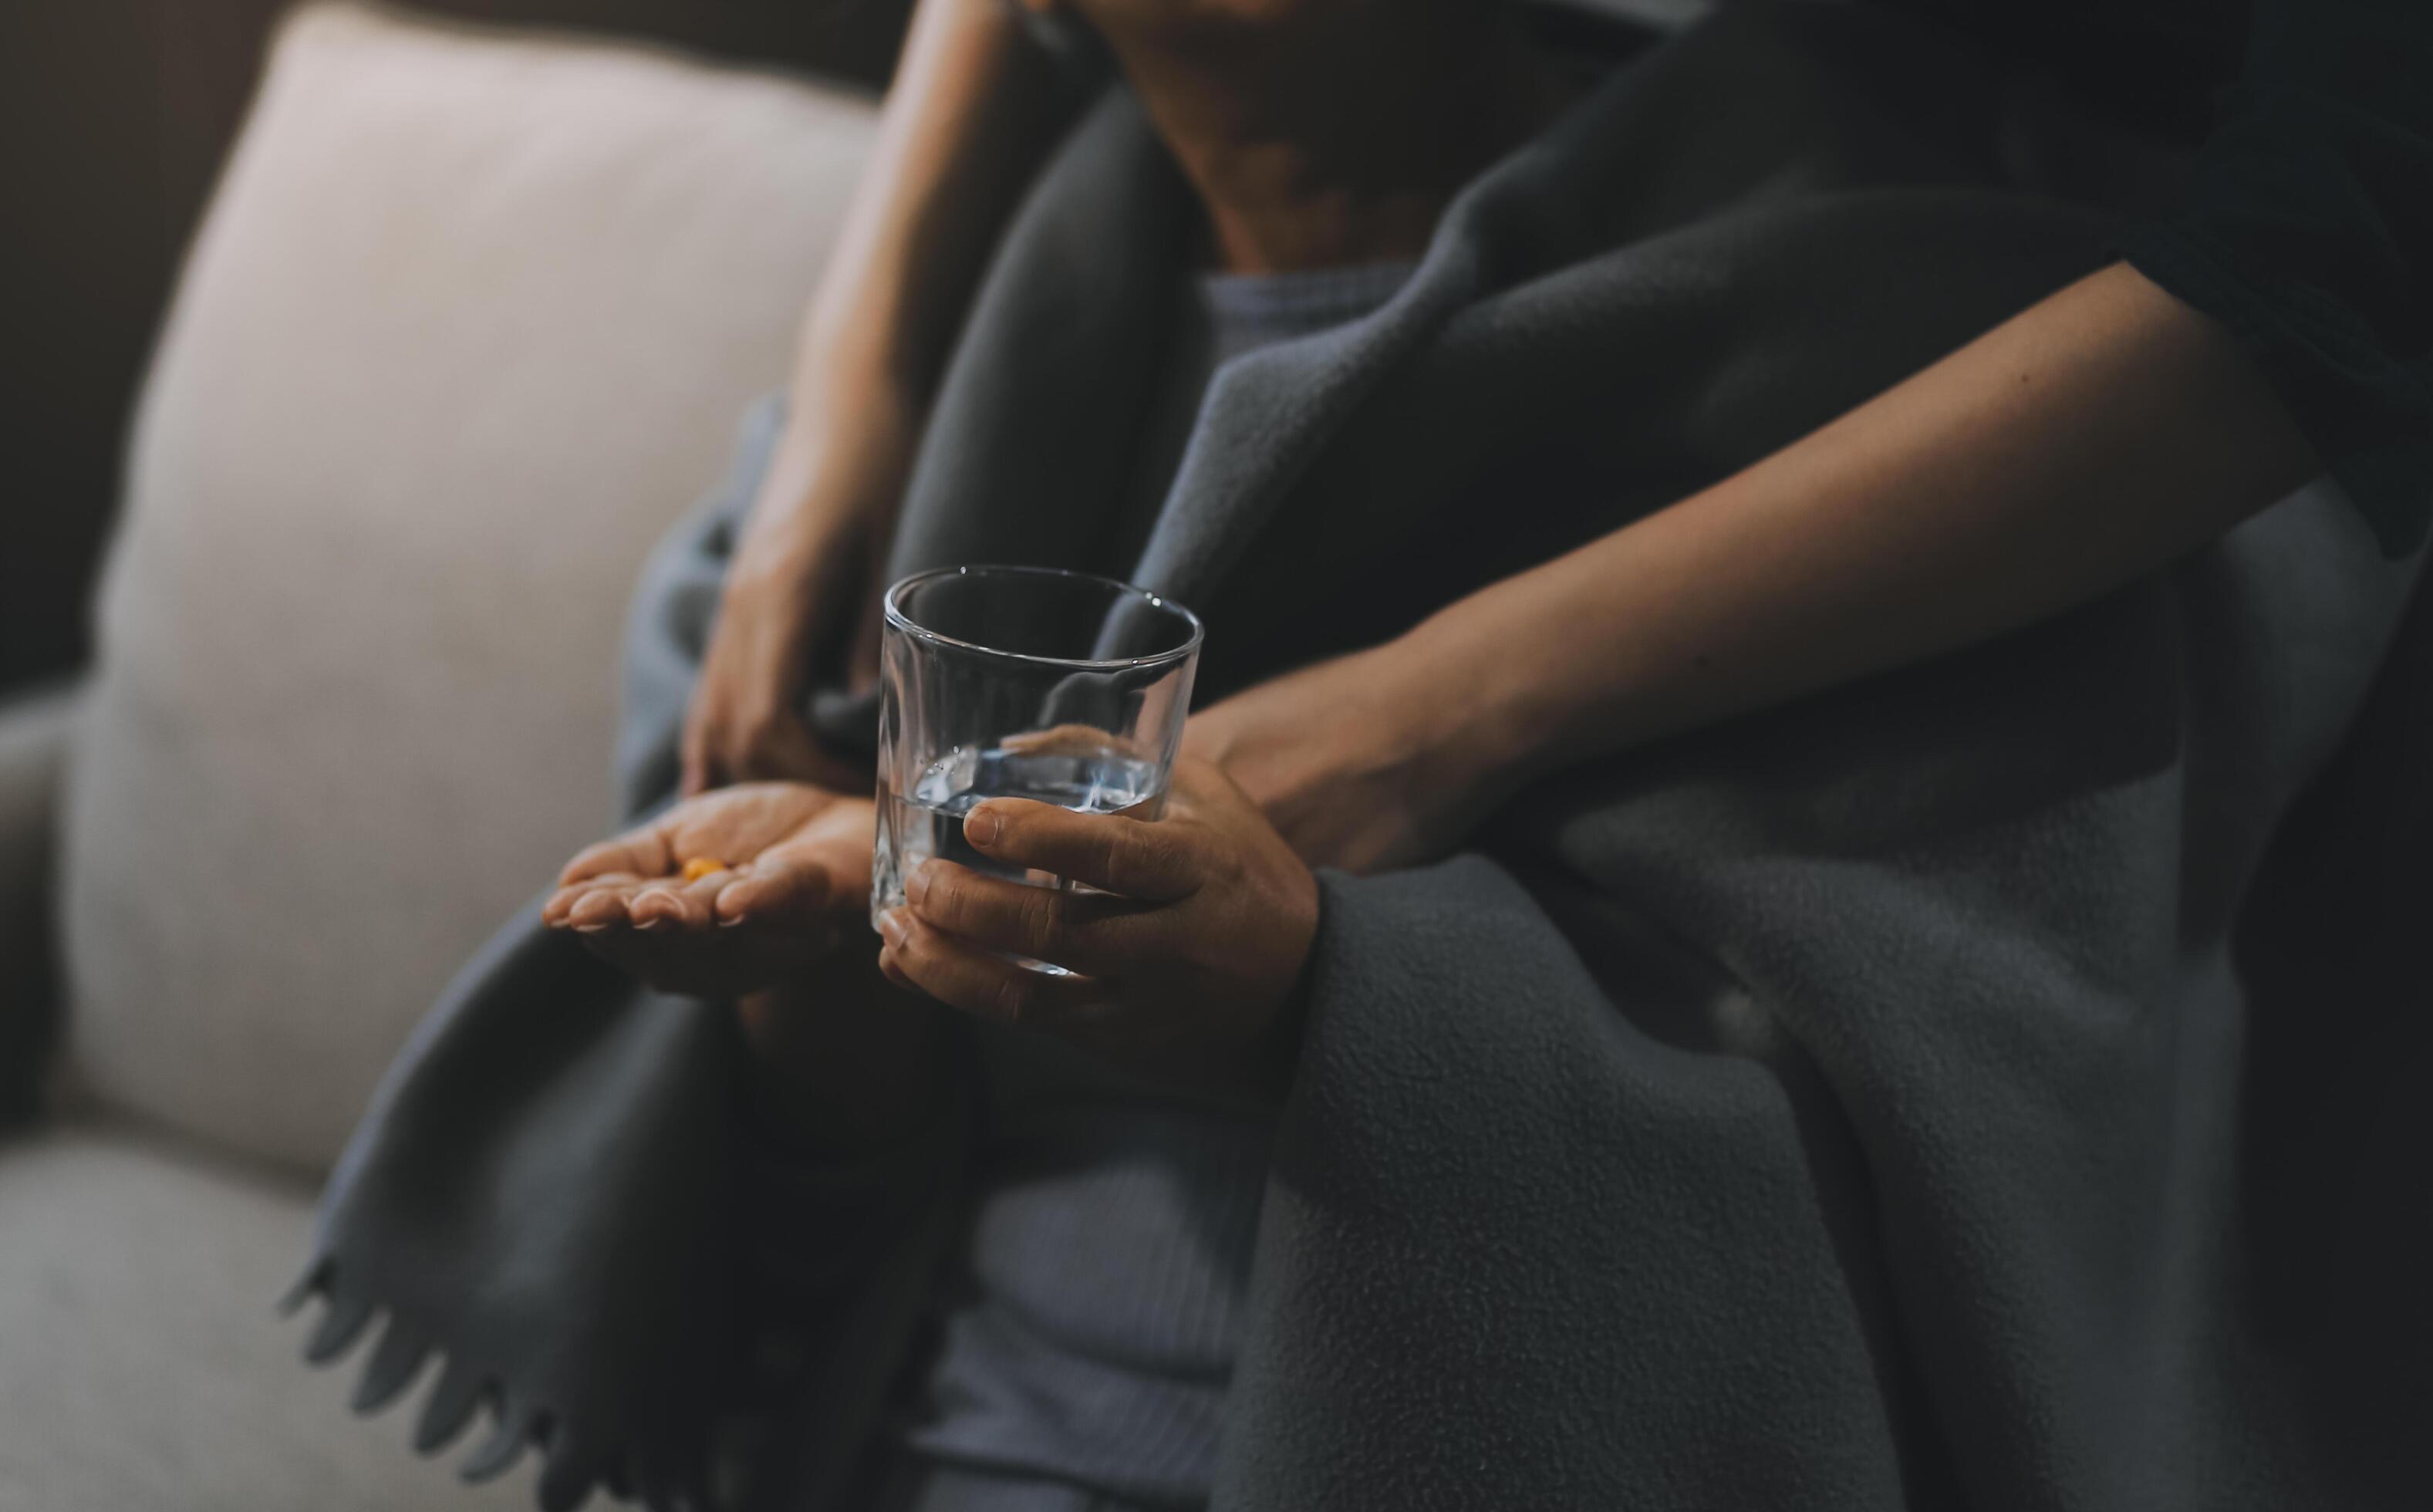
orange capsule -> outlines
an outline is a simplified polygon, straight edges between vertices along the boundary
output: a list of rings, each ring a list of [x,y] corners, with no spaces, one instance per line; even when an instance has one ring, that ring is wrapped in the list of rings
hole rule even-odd
[[[726,869],[722,861],[707,857],[696,857],[684,861],[681,870],[681,880],[687,884],[695,882]]]

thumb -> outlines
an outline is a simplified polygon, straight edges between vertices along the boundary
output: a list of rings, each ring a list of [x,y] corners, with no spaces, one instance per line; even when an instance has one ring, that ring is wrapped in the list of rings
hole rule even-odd
[[[855,908],[867,891],[870,844],[867,823],[848,811],[839,810],[760,853],[740,875],[720,891],[712,905],[720,925],[743,924],[789,928],[833,927],[839,915]]]

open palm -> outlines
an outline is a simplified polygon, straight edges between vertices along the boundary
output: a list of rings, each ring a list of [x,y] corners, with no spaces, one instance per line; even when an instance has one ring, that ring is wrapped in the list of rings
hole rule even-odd
[[[568,863],[542,915],[550,926],[573,930],[599,955],[656,987],[704,995],[735,995],[767,986],[828,956],[867,905],[875,810],[873,801],[802,783],[763,782],[724,789],[680,803],[643,826],[586,849]]]

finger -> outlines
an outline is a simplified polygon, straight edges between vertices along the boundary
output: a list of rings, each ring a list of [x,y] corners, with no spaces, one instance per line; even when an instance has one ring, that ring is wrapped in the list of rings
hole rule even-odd
[[[1033,755],[1095,756],[1113,753],[1139,759],[1146,756],[1137,740],[1090,725],[1069,723],[1004,737],[999,742],[1004,749]]]
[[[898,975],[941,1002],[975,1015],[1006,1024],[1051,1024],[1105,997],[1105,985],[1090,977],[1050,975],[1023,967],[935,929],[904,909],[882,915],[878,927],[885,942],[880,969],[893,979]]]
[[[673,869],[674,860],[660,826],[655,823],[594,844],[578,853],[562,870],[558,881],[564,885],[615,872],[643,876],[660,875]]]
[[[720,640],[715,627],[704,658],[703,675],[699,677],[689,700],[679,742],[679,797],[689,799],[721,785],[717,769],[717,752],[721,732],[731,722],[725,709]]]
[[[1011,952],[1091,975],[1117,975],[1153,947],[1161,922],[1156,909],[1126,897],[1075,892],[989,876],[952,862],[932,860],[919,867],[907,881],[907,904],[922,922],[987,950]]]
[[[633,922],[629,911],[631,902],[647,883],[633,883],[595,887],[571,906],[566,920],[569,926],[585,932],[629,927]]]
[[[643,929],[669,927],[696,931],[711,929],[716,924],[714,898],[734,875],[723,869],[688,883],[673,878],[645,886],[632,900],[628,909],[636,927]]]
[[[784,842],[769,847],[730,879],[716,895],[715,911],[721,925],[750,921],[780,924],[827,918],[853,906],[868,890],[868,870],[873,838],[870,810],[864,806],[839,806]]]
[[[562,926],[570,923],[570,917],[582,901],[596,892],[624,890],[638,885],[645,879],[627,873],[607,873],[562,887],[544,903],[542,916],[544,922],[553,926]]]
[[[803,847],[781,846],[765,853],[746,871],[725,874],[712,901],[716,922],[722,926],[808,919],[830,912],[833,891],[825,865],[799,853]]]
[[[1171,823],[1147,822],[1118,814],[1085,814],[1028,799],[993,799],[973,808],[964,819],[964,838],[992,858],[1044,871],[1120,895],[1149,902],[1174,902],[1196,892],[1203,876],[1203,861],[1192,845],[1189,826]]]
[[[680,752],[679,799],[689,799],[708,790],[712,787],[707,733],[702,722],[697,720],[689,723],[684,733]]]

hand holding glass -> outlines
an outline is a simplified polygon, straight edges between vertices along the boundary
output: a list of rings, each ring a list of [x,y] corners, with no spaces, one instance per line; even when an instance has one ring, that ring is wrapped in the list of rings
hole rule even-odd
[[[1124,813],[1153,821],[1161,810],[1189,704],[1202,628],[1192,612],[1140,588],[1090,575],[1033,568],[961,567],[919,573],[894,585],[886,597],[882,650],[876,845],[873,873],[872,918],[903,905],[906,877],[931,857],[1044,888],[1074,886],[1049,874],[1012,870],[981,855],[962,838],[962,816],[987,798],[1022,797],[1088,813]]]

